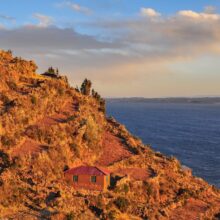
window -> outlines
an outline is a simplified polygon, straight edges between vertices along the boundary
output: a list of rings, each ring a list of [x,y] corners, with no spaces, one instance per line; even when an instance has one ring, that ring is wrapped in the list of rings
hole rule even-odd
[[[96,183],[96,176],[91,176],[91,181],[92,183]]]
[[[78,176],[73,176],[73,182],[78,182]]]

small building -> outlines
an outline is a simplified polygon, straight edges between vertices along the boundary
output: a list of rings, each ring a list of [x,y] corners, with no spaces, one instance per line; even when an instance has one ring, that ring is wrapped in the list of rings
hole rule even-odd
[[[74,188],[79,189],[93,190],[102,191],[106,190],[110,184],[110,172],[105,169],[99,167],[93,166],[79,166],[65,171],[65,178],[72,184]]]

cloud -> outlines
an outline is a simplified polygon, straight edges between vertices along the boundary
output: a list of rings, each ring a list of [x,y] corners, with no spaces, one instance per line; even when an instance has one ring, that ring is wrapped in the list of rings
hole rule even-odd
[[[92,14],[92,10],[88,8],[75,3],[68,1],[66,1],[57,5],[60,7],[67,7],[76,12],[82,13],[88,15]]]
[[[199,13],[195,12],[191,10],[181,10],[183,11],[179,11],[178,14],[179,15],[183,17],[200,20],[203,19],[219,20],[220,16],[218,14],[206,13],[205,12]]]
[[[0,48],[7,49],[12,49],[17,55],[36,60],[40,68],[39,72],[43,71],[49,66],[59,67],[61,71],[68,75],[73,85],[78,84],[83,78],[87,77],[91,78],[98,90],[104,95],[133,95],[131,94],[147,96],[147,90],[152,97],[155,89],[159,95],[163,83],[164,75],[171,74],[176,78],[170,66],[180,62],[190,62],[205,56],[216,57],[220,57],[220,24],[219,19],[214,19],[209,17],[204,18],[204,14],[208,16],[206,12],[180,11],[171,16],[160,16],[160,19],[149,19],[139,16],[130,19],[126,18],[120,20],[112,18],[95,20],[85,23],[80,23],[82,28],[86,28],[93,29],[95,33],[100,33],[96,37],[80,33],[71,28],[60,28],[53,25],[50,19],[48,20],[41,16],[36,16],[40,21],[38,25],[24,26],[14,29],[0,29]],[[148,76],[153,78],[156,82],[161,81],[161,83],[152,84],[151,90],[148,90],[147,82],[149,81]],[[218,14],[208,14],[218,16]]]
[[[153,9],[151,8],[141,8],[140,12],[141,16],[146,17],[159,17],[161,14]]]
[[[34,15],[33,13],[33,17],[39,21],[38,26],[41,27],[47,27],[53,24],[54,19],[52,17],[44,15],[39,13],[35,13]]]
[[[205,6],[204,8],[204,12],[208,14],[215,14],[217,9],[215,6],[208,5],[210,6]]]
[[[5,26],[4,25],[0,23],[0,30],[3,29],[5,29]]]
[[[13,22],[16,20],[14,17],[8,16],[9,15],[0,14],[0,19],[1,19]]]
[[[0,45],[2,46],[6,45],[16,49],[23,50],[33,51],[33,53],[37,51],[42,53],[51,53],[55,51],[61,54],[65,51],[78,51],[98,49],[109,48],[113,47],[113,44],[99,41],[93,37],[86,35],[80,34],[73,30],[74,29],[68,28],[62,29],[55,26],[49,26],[47,27],[39,25],[35,26],[34,25],[30,26],[31,25],[13,29],[5,29],[0,32],[1,38]],[[120,46],[119,44],[115,44],[115,48]]]

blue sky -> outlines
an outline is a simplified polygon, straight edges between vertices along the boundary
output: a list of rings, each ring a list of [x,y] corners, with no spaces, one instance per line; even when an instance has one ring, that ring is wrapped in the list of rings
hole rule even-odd
[[[173,15],[176,11],[185,10],[202,11],[205,7],[210,5],[216,7],[216,11],[219,12],[220,8],[220,0],[201,0],[197,1],[187,0],[182,1],[170,0],[129,0],[131,1],[123,0],[82,0],[68,1],[56,0],[58,1],[50,0],[0,0],[0,14],[12,17],[16,19],[16,22],[11,22],[4,19],[0,18],[1,22],[7,23],[8,27],[9,26],[23,25],[27,23],[33,23],[37,21],[31,16],[35,13],[39,13],[47,15],[52,17],[56,20],[58,24],[64,26],[69,22],[77,23],[77,21],[91,20],[91,17],[94,19],[105,18],[109,16],[117,18],[118,17],[125,17],[129,18],[137,15],[141,7],[152,8],[166,15]],[[67,7],[63,6],[58,6],[65,2],[71,2],[87,8],[91,10],[92,12],[91,16],[85,16],[85,14],[74,11]]]
[[[50,65],[57,67],[70,78],[72,85],[79,84],[86,77],[92,79],[96,88],[102,95],[110,97],[131,96],[158,97],[165,96],[220,96],[220,90],[219,86],[220,76],[219,71],[220,65],[218,61],[220,57],[220,0],[199,0],[195,1],[189,0],[180,1],[168,0],[59,0],[0,0],[0,48],[13,50],[15,55],[35,60],[39,67],[39,73],[43,71]]]

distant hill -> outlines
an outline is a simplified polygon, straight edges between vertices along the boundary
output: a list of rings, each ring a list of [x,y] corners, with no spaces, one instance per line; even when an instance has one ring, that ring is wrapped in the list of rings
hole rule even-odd
[[[193,176],[191,170],[183,166],[176,158],[168,157],[152,150],[150,146],[144,146],[141,140],[129,133],[125,127],[112,118],[107,118],[105,114],[105,103],[98,93],[91,89],[91,84],[90,80],[85,80],[80,89],[71,87],[66,77],[54,77],[50,75],[42,75],[37,73],[37,65],[33,62],[14,57],[11,52],[0,51],[0,219],[32,220],[90,220],[101,219],[105,220],[120,219],[138,220],[142,219],[157,220],[170,220],[185,219],[189,220],[204,219],[219,219],[220,213],[220,191],[203,180]],[[82,190],[77,190],[73,188],[71,183],[64,178],[64,171],[83,164],[97,166],[111,170],[111,187],[105,192]]]
[[[194,104],[192,103],[199,104],[220,104],[220,97],[206,97],[192,98],[188,97],[166,98],[146,98],[132,97],[130,98],[108,98],[105,100],[112,102],[116,101],[123,102],[138,102],[155,103],[182,103],[188,104],[186,103]]]

